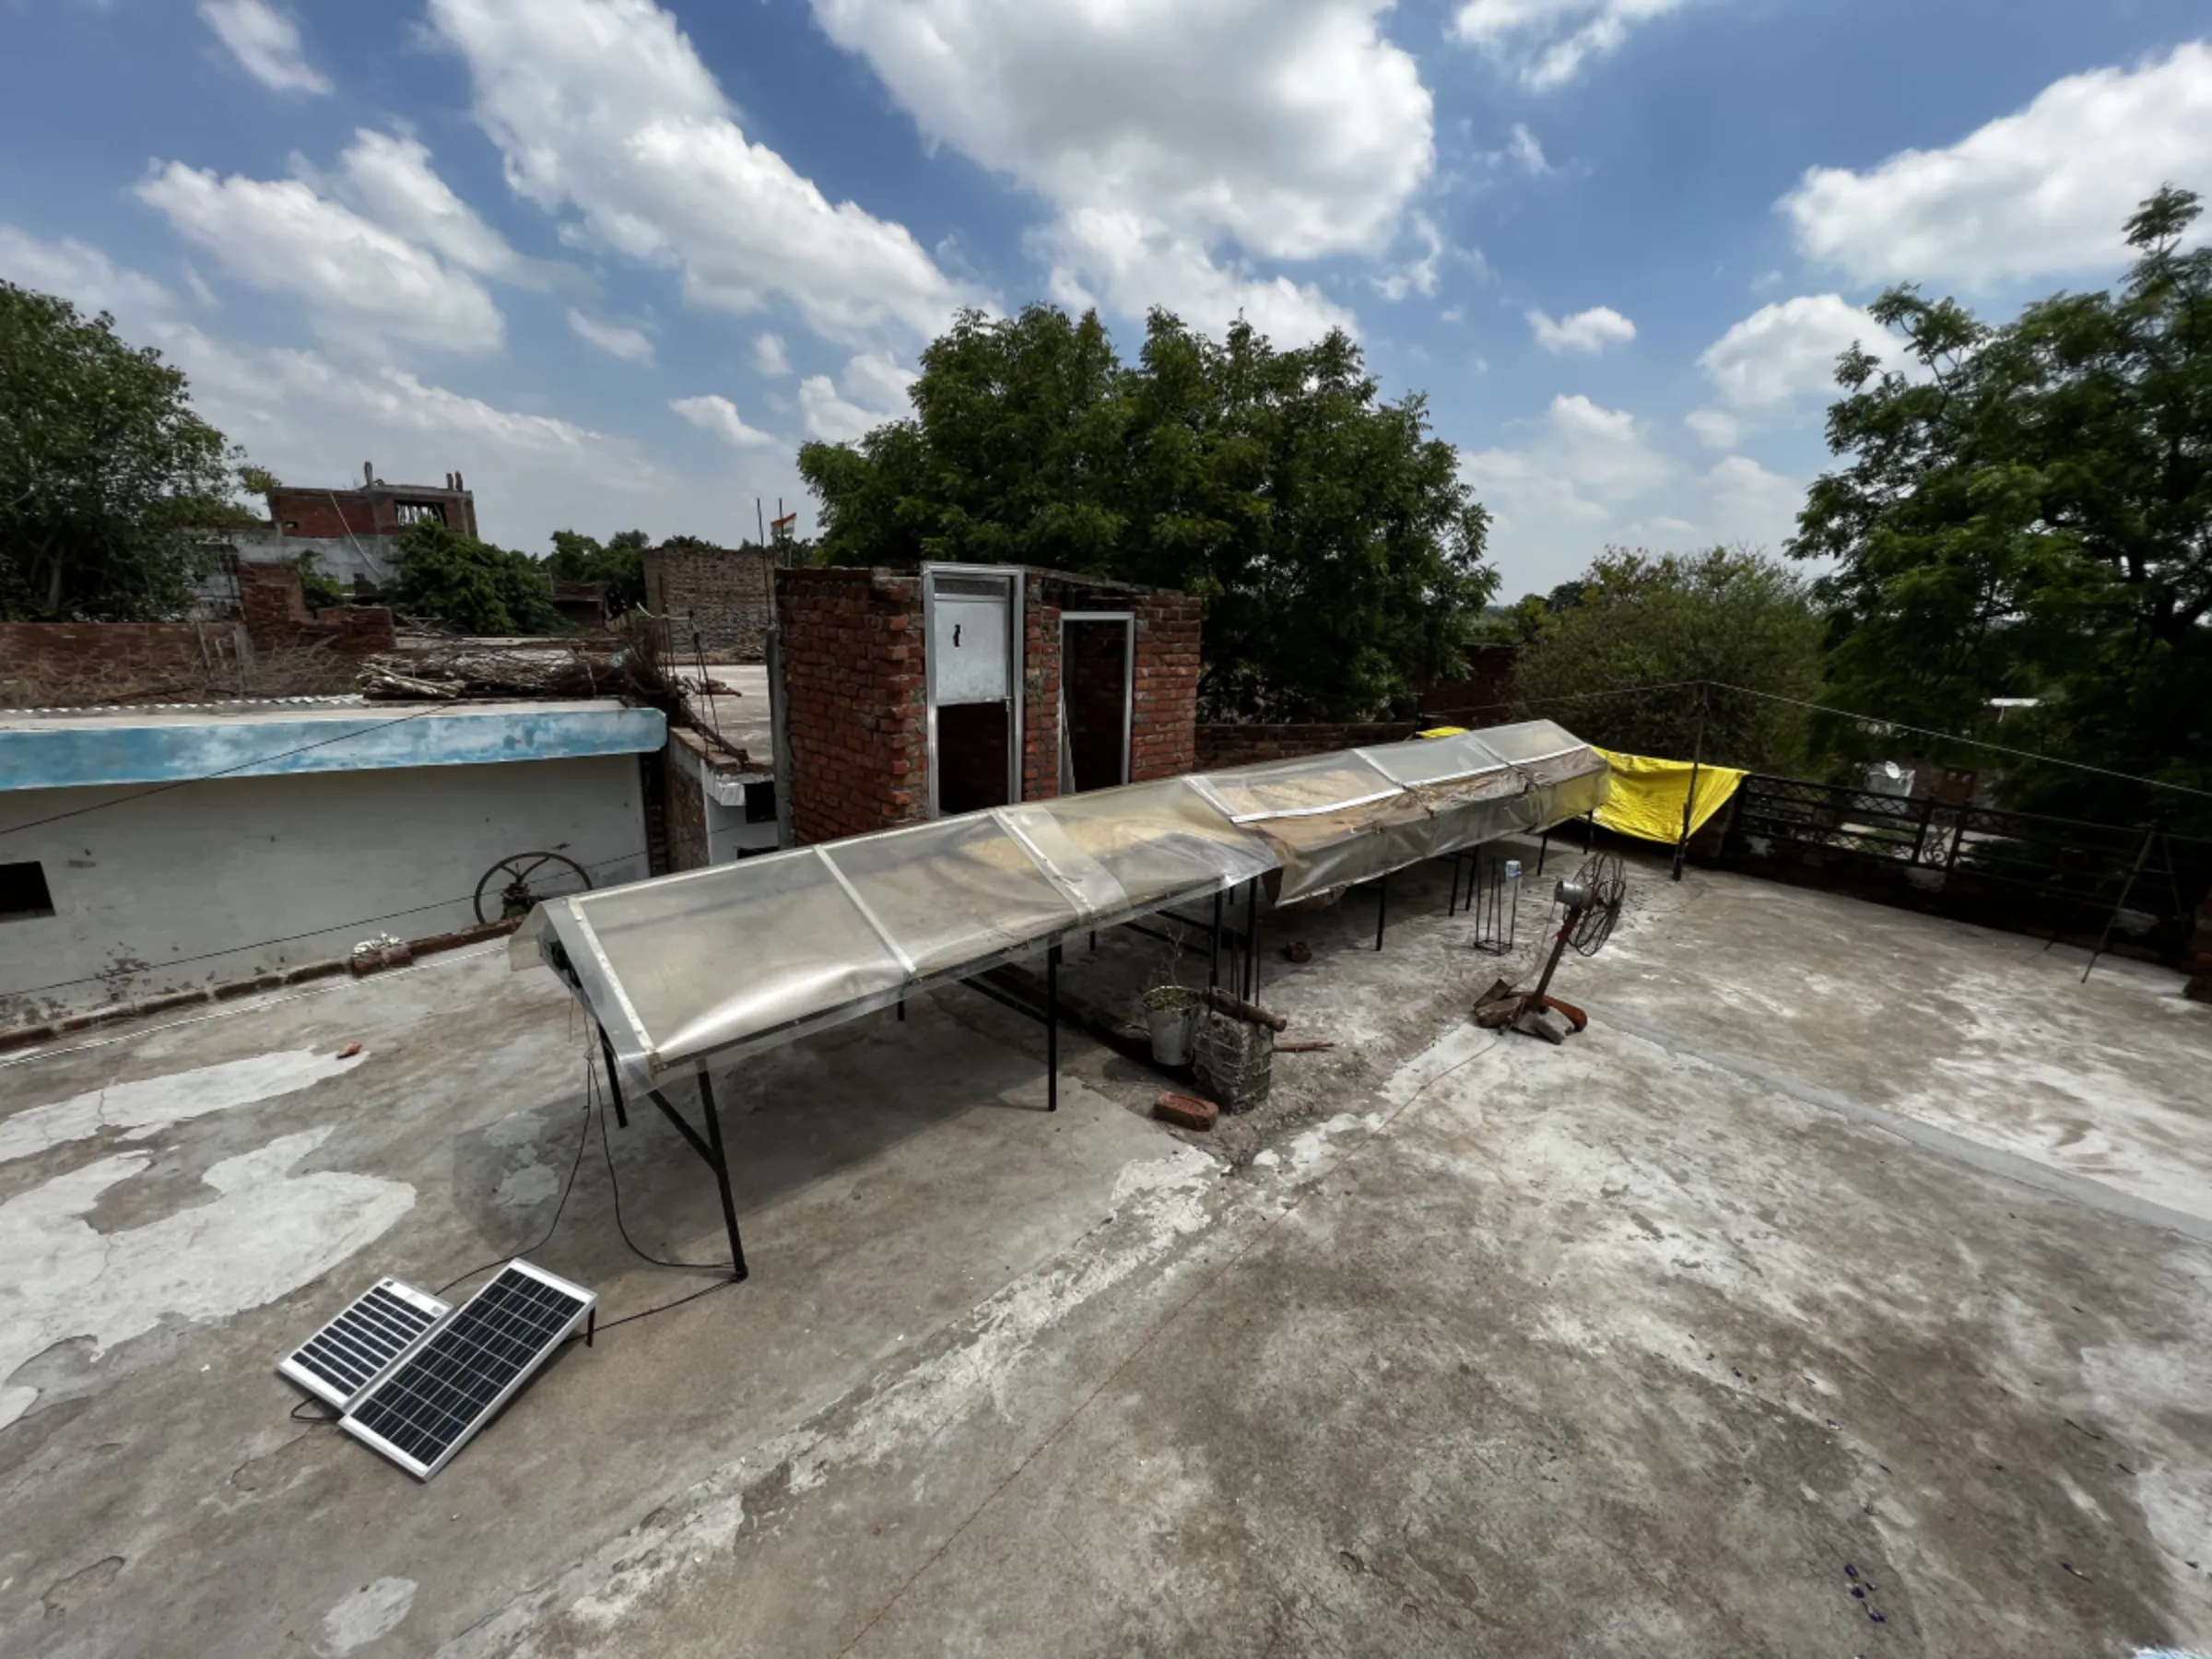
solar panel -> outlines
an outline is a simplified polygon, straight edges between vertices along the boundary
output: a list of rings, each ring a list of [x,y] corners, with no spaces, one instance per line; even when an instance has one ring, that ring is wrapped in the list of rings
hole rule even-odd
[[[278,1373],[336,1407],[344,1408],[381,1371],[449,1312],[449,1303],[391,1277],[381,1279],[302,1345],[278,1362]]]
[[[512,1263],[366,1390],[349,1407],[341,1427],[418,1477],[428,1480],[502,1406],[589,1313],[596,1294],[517,1259]]]

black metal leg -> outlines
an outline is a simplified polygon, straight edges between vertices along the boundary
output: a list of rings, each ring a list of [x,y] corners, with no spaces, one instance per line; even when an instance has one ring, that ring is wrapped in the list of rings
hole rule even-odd
[[[1243,965],[1237,975],[1237,994],[1248,1003],[1252,998],[1252,977],[1259,967],[1259,876],[1255,876],[1245,887],[1245,930]]]
[[[626,1129],[628,1125],[627,1112],[611,1042],[602,1025],[599,1029],[600,1042],[607,1071],[609,1090],[618,1127]]]
[[[1547,830],[1540,838],[1539,858],[1536,872],[1537,877],[1541,877],[1547,851],[1550,831]]]
[[[709,1075],[703,1068],[698,1075],[698,1088],[705,1120],[711,1163],[716,1177],[719,1195],[731,1250],[734,1279],[744,1280],[749,1276],[743,1253],[739,1229],[729,1177],[726,1150]]]
[[[1048,951],[1046,982],[1046,1018],[1048,1057],[1048,1112],[1057,1112],[1057,1069],[1058,1049],[1057,1017],[1057,981],[1062,954],[1061,945],[1053,944]]]
[[[1594,846],[1594,833],[1596,826],[1594,809],[1585,815],[1586,829],[1585,839],[1585,854],[1593,853]]]
[[[1382,949],[1387,912],[1387,872],[1377,880],[1378,904],[1378,912],[1376,936],[1374,949],[1379,952]]]
[[[1218,888],[1214,895],[1209,962],[1208,989],[1218,988],[1219,982],[1221,932],[1225,895]]]
[[[903,996],[899,999],[897,1006],[897,1021],[903,1023],[906,1018],[906,1002]]]

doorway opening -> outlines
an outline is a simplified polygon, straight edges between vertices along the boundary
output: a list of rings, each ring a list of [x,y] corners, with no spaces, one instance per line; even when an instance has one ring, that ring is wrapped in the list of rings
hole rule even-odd
[[[1019,591],[1016,576],[1003,570],[971,567],[924,566],[925,671],[928,720],[929,800],[932,816],[951,815],[1011,804],[1020,799],[1020,666],[1017,654],[1021,635]]]
[[[1130,780],[1134,692],[1135,616],[1130,613],[1067,612],[1061,618],[1061,794],[1066,794],[1118,785]]]

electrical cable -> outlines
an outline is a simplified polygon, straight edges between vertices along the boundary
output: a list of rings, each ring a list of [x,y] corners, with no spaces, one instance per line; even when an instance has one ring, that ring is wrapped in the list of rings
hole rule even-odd
[[[467,1269],[439,1288],[435,1293],[441,1298],[456,1285],[490,1268],[500,1266],[519,1256],[525,1256],[540,1249],[550,1241],[559,1223],[576,1180],[590,1136],[592,1108],[592,1098],[587,1094],[583,1106],[578,1147],[554,1213],[544,1234],[532,1244],[507,1253],[497,1258]]]
[[[587,1040],[587,1096],[596,1106],[600,1140],[609,1178],[614,1211],[619,1234],[633,1253],[653,1265],[675,1270],[735,1274],[735,1263],[688,1263],[671,1261],[654,1256],[639,1246],[629,1235],[621,1212],[618,1183],[606,1127],[606,1102],[599,1097],[596,1065],[597,1054]],[[616,1323],[627,1323],[632,1315]]]
[[[1708,682],[1716,687],[1869,725],[1929,736],[2017,758],[2066,768],[2153,789],[2163,789],[2212,800],[2212,791],[2098,767],[2093,765],[1879,717],[1867,715],[1723,682]]]
[[[0,829],[0,836],[12,834],[134,802],[159,794],[252,770],[291,756],[327,747],[453,708],[453,703],[437,703],[394,719],[348,730],[337,735],[253,759],[199,777],[172,781],[108,800]]]

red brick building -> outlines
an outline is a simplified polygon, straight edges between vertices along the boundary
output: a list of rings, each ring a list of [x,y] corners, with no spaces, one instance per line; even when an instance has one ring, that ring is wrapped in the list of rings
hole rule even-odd
[[[465,489],[459,473],[448,473],[441,486],[387,483],[375,476],[373,464],[364,464],[362,485],[343,489],[282,485],[269,491],[266,498],[274,525],[285,537],[328,540],[394,537],[418,522],[435,522],[473,538],[479,535],[472,491]]]
[[[1194,768],[1201,606],[1188,595],[1025,568],[925,566],[919,573],[864,569],[777,570],[772,579],[780,660],[773,663],[782,740],[778,780],[795,841],[817,841],[981,807],[1187,772]]]

